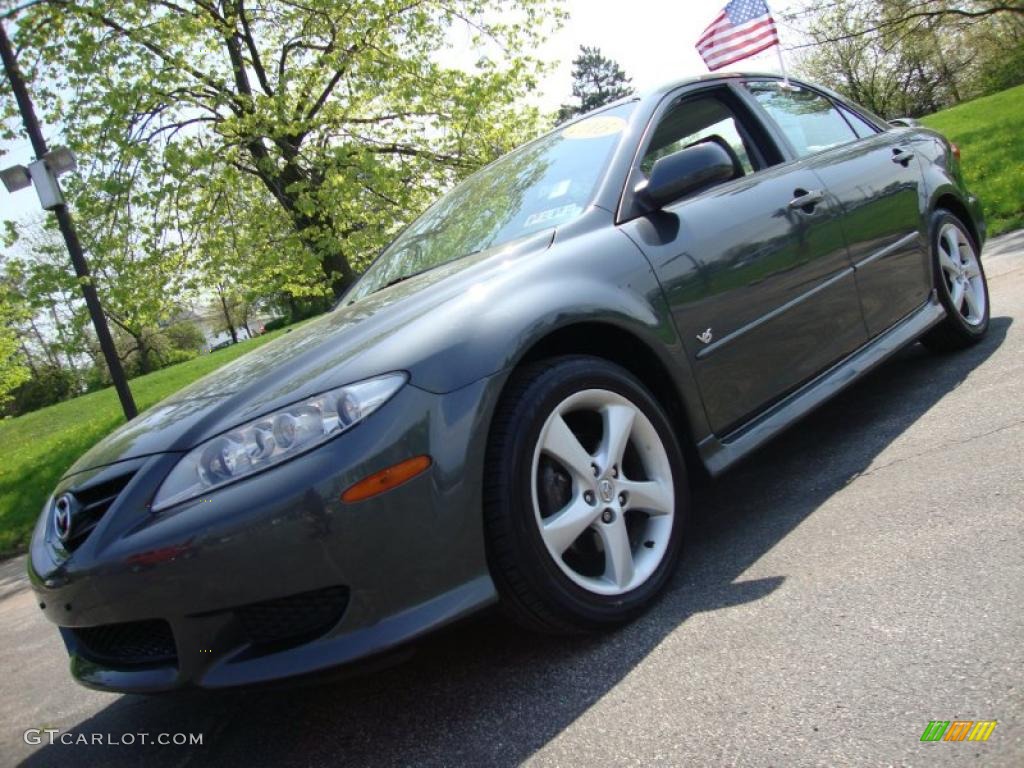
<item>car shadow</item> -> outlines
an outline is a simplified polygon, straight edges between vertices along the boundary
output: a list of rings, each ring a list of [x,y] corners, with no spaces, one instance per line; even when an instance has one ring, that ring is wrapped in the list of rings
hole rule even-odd
[[[490,611],[419,642],[409,661],[331,683],[222,692],[189,692],[155,697],[123,696],[70,730],[76,739],[83,733],[90,746],[44,745],[21,764],[25,766],[59,765],[72,758],[75,765],[135,765],[144,760],[147,767],[214,762],[219,766],[262,764],[288,765],[345,764],[445,765],[456,764],[517,765],[530,757],[604,697],[673,631],[686,631],[685,622],[695,614],[759,600],[780,587],[785,577],[742,580],[742,574],[825,502],[869,467],[874,458],[1000,347],[1013,321],[999,316],[982,344],[955,355],[935,357],[918,344],[910,347],[719,480],[699,483],[694,495],[697,516],[689,536],[687,556],[661,599],[637,622],[607,635],[567,638],[539,636],[515,628]],[[126,740],[124,734],[203,733],[202,747],[147,746],[106,743]]]

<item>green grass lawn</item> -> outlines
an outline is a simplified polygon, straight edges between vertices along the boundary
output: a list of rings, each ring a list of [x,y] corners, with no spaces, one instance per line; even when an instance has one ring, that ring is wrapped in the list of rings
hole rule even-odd
[[[108,388],[26,414],[20,417],[0,421],[0,445],[3,453],[0,459],[0,559],[25,550],[38,514],[59,478],[80,455],[124,421],[119,401],[113,388]],[[130,386],[139,410],[146,409],[195,380],[289,330],[282,329],[132,380]]]
[[[965,178],[971,190],[983,201],[990,236],[1024,226],[1024,85],[940,111],[921,120],[925,125],[941,132],[960,147]]]

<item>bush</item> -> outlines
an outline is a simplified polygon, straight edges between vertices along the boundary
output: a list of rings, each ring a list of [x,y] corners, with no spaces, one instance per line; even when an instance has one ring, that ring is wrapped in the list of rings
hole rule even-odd
[[[163,368],[178,364],[195,358],[199,354],[198,350],[192,349],[169,349],[164,351],[158,368]]]
[[[277,317],[267,322],[263,325],[266,332],[267,332],[285,327],[291,324],[292,320],[288,315]]]
[[[173,324],[163,329],[162,333],[166,338],[171,348],[175,350],[180,350],[193,353],[193,357],[205,346],[206,340],[200,328],[196,323],[188,321],[182,321]]]
[[[15,416],[69,399],[81,393],[81,383],[76,372],[58,366],[46,365],[36,369],[35,375],[15,389],[11,394],[11,399],[3,408],[4,415]]]

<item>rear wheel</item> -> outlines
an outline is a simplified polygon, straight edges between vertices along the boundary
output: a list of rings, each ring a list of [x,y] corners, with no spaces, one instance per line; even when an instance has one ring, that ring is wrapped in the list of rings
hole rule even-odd
[[[937,292],[947,314],[946,318],[921,339],[924,344],[935,351],[946,352],[965,348],[979,342],[987,332],[989,324],[989,297],[987,283],[977,245],[962,222],[950,212],[940,209],[932,215],[932,245]]]
[[[679,556],[684,518],[688,505],[685,470],[678,444],[662,408],[639,382],[624,369],[595,357],[566,357],[527,367],[514,375],[496,415],[488,452],[485,508],[489,561],[506,609],[519,622],[536,629],[559,632],[593,630],[627,621],[641,611],[666,583]]]

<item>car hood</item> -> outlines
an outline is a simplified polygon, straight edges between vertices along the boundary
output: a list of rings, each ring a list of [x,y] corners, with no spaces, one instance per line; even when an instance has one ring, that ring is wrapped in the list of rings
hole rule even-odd
[[[211,437],[258,416],[333,387],[396,370],[408,370],[412,384],[433,392],[448,392],[474,380],[470,370],[461,370],[457,360],[437,361],[439,345],[458,345],[459,335],[470,330],[471,309],[466,306],[498,274],[506,274],[509,267],[549,248],[554,238],[553,228],[523,239],[456,260],[358,300],[292,330],[189,385],[114,431],[80,458],[65,476],[116,462],[164,452],[185,451]]]

